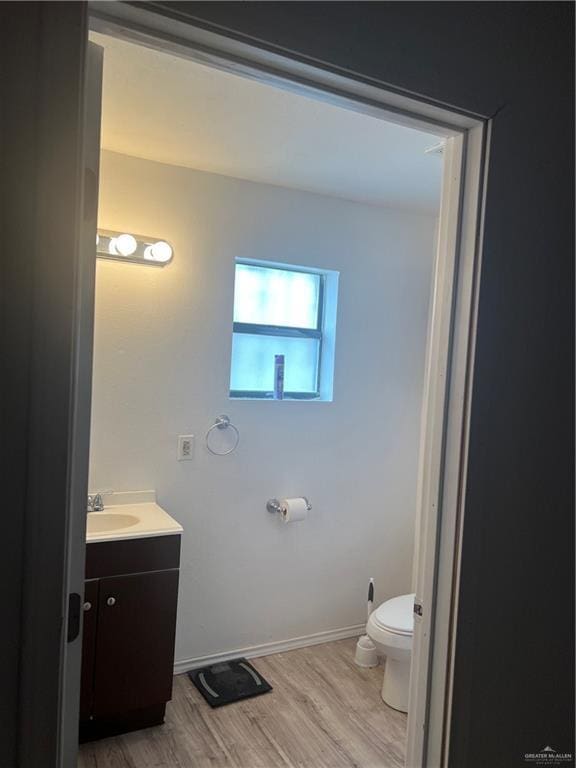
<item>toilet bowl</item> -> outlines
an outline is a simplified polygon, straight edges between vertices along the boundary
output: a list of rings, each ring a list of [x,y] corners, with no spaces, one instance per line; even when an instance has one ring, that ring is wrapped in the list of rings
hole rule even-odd
[[[367,633],[376,646],[379,655],[385,656],[385,669],[381,695],[384,702],[393,708],[403,712],[408,712],[408,697],[414,620],[413,615],[415,594],[408,594],[393,598],[380,605],[370,616],[367,626]]]

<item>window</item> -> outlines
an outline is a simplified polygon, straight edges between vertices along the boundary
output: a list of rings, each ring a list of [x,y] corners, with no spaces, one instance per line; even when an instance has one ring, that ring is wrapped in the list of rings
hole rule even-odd
[[[236,261],[235,273],[234,312],[230,396],[234,398],[273,398],[275,355],[284,355],[285,364],[284,381],[284,399],[332,399],[331,371],[323,363],[326,348],[326,330],[325,301],[327,273],[303,268],[273,265],[263,262]],[[330,379],[328,388],[323,379],[327,374]]]

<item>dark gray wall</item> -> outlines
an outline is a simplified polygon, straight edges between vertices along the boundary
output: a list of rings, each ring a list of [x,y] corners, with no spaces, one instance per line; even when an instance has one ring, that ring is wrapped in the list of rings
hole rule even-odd
[[[30,365],[28,356],[31,325],[30,301],[32,273],[30,259],[11,259],[11,249],[19,238],[24,252],[33,246],[34,233],[27,220],[30,211],[28,191],[34,180],[35,153],[34,88],[20,89],[13,78],[1,77],[0,146],[1,189],[0,212],[0,290],[1,310],[0,333],[1,404],[0,417],[0,441],[2,468],[3,508],[15,511],[7,526],[3,526],[0,576],[3,632],[0,642],[0,768],[15,765],[19,677],[20,620],[22,596],[24,516],[25,499],[26,433],[28,418],[28,400],[21,395],[27,391]],[[8,5],[0,6],[0,27],[2,34],[0,49],[1,74],[10,73],[8,57],[21,73],[23,81],[30,83],[36,79],[36,60],[34,55],[25,55],[35,43],[34,26],[30,18],[36,14],[7,13]],[[16,285],[20,287],[18,303],[13,300]],[[20,44],[9,45],[4,35]],[[8,214],[8,200],[15,202]],[[9,157],[17,161],[10,164]]]
[[[66,629],[68,476],[71,470],[69,444],[75,333],[76,277],[78,266],[78,229],[81,217],[83,180],[81,160],[82,128],[83,66],[87,35],[87,9],[83,3],[0,3],[0,281],[1,303],[0,344],[0,447],[2,496],[0,538],[0,768],[53,768],[59,749],[59,711],[63,639]],[[74,758],[69,757],[65,768],[71,768]]]
[[[452,730],[451,765],[455,768],[509,768],[526,765],[523,755],[549,745],[560,751],[573,751],[573,520],[573,338],[573,211],[573,47],[574,7],[568,3],[508,2],[231,3],[155,3],[166,12],[192,16],[241,36],[368,76],[469,111],[494,116],[487,199],[474,386]]]

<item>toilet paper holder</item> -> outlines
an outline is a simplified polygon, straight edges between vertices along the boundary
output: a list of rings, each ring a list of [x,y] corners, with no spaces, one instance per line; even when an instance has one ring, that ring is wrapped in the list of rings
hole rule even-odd
[[[283,510],[282,504],[280,500],[276,498],[272,498],[267,501],[266,506],[268,512],[273,513],[281,513]],[[303,496],[302,498],[306,503],[306,507],[307,511],[311,511],[312,506],[308,498]]]

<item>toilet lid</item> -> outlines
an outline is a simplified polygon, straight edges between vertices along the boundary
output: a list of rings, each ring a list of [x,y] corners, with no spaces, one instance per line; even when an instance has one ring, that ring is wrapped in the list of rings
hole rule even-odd
[[[374,613],[374,620],[377,625],[390,632],[403,635],[412,635],[414,623],[413,615],[415,594],[409,594],[393,598],[383,603]]]

